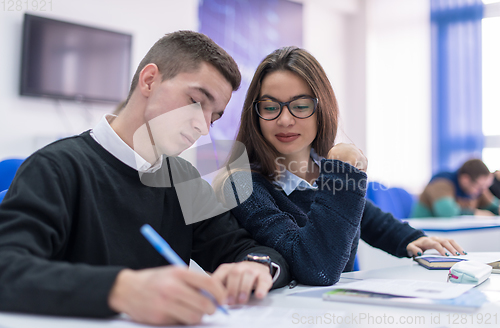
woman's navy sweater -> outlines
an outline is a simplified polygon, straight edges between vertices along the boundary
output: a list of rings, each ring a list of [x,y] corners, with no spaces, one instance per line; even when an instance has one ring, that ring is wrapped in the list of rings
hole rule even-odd
[[[224,185],[225,197],[234,197],[233,193],[237,188],[241,200],[242,190],[246,192],[247,198],[232,211],[242,226],[249,231],[255,240],[277,250],[288,262],[293,276],[302,284],[315,285],[331,285],[338,281],[341,273],[352,269],[360,235],[365,242],[398,257],[407,256],[406,245],[424,235],[422,231],[416,230],[394,218],[390,213],[385,213],[372,203],[364,198],[366,189],[366,174],[341,161],[322,159],[320,165],[320,174],[317,183],[318,189],[294,190],[288,197],[281,188],[258,173],[252,172],[252,181],[242,172],[233,173],[231,182]]]

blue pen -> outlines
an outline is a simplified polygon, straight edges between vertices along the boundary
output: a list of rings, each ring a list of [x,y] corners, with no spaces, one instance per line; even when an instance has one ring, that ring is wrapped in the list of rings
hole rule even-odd
[[[144,224],[140,230],[143,235],[162,256],[173,265],[185,267],[187,266],[186,264],[170,246],[149,224]],[[215,298],[211,294],[204,290],[201,290],[201,292],[204,296],[208,298],[216,305],[219,310],[227,315],[229,315],[226,309],[219,305]]]

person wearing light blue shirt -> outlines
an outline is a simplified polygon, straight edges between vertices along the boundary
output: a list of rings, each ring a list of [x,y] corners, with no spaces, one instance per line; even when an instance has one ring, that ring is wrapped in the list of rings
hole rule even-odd
[[[243,107],[239,131],[236,140],[244,145],[248,154],[252,173],[251,186],[245,179],[244,175],[237,171],[230,173],[230,179],[222,176],[216,182],[223,190],[224,198],[231,198],[236,190],[246,189],[249,197],[232,210],[239,222],[260,243],[272,247],[282,254],[289,264],[292,274],[300,283],[314,285],[327,285],[337,283],[341,273],[352,269],[359,238],[398,257],[415,256],[430,248],[435,248],[443,255],[448,251],[458,255],[463,253],[463,249],[453,241],[445,238],[429,237],[394,218],[391,214],[385,213],[365,198],[368,161],[362,152],[352,144],[334,144],[338,123],[338,107],[333,90],[323,69],[314,57],[302,48],[285,47],[276,50],[265,58],[258,67],[250,84]],[[234,149],[229,162],[240,155],[240,150]]]

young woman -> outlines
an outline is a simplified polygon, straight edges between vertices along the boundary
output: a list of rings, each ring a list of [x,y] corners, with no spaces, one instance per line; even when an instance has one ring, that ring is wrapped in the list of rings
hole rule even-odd
[[[314,285],[327,285],[337,283],[341,272],[352,270],[359,237],[370,244],[398,257],[417,255],[427,249],[434,248],[445,256],[445,248],[454,254],[464,253],[462,248],[451,240],[429,237],[394,218],[391,214],[385,213],[364,198],[366,186],[366,158],[355,146],[343,144],[333,146],[337,128],[338,109],[334,93],[325,72],[315,58],[303,49],[292,47],[277,49],[265,58],[259,66],[249,87],[244,105],[239,132],[236,139],[246,147],[252,171],[252,182],[251,187],[245,172],[234,172],[222,182],[225,198],[235,198],[233,191],[248,190],[249,197],[232,210],[243,227],[247,229],[258,242],[274,248],[284,256],[290,267],[292,274],[300,283]],[[234,151],[230,160],[238,158],[241,153]]]

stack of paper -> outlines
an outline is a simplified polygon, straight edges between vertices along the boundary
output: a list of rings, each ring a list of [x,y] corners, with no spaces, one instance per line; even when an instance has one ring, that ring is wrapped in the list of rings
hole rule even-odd
[[[474,285],[452,284],[441,282],[423,281],[405,280],[373,279],[366,279],[331,288],[331,290],[323,294],[323,299],[329,301],[333,301],[359,303],[402,307],[425,308],[464,312],[473,312],[483,305],[487,300],[486,296],[477,290],[471,290]]]

